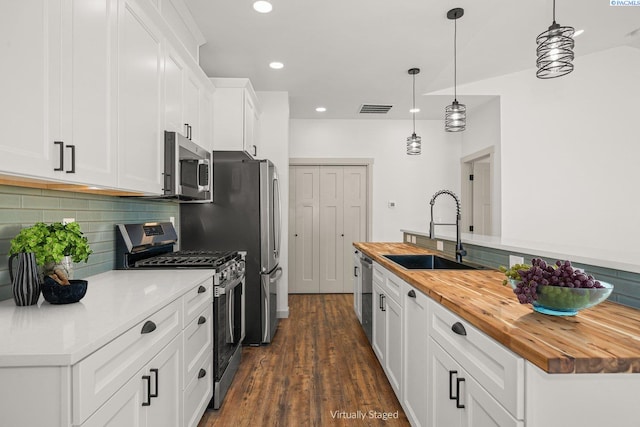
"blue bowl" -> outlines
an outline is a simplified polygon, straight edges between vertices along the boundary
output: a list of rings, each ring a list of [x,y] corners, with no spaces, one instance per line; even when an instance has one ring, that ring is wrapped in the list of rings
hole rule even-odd
[[[42,286],[42,293],[46,301],[52,304],[66,304],[78,302],[85,296],[87,289],[88,281],[84,280],[69,280],[70,284],[68,285],[61,285],[51,278],[47,276],[45,276]]]

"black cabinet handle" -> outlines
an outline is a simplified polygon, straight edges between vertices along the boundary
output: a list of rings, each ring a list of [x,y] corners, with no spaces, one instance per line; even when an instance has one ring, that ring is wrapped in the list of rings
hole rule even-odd
[[[198,379],[200,379],[206,376],[206,370],[202,369],[201,368],[198,374]]]
[[[204,324],[206,322],[206,318],[204,316],[200,316],[197,323],[198,323],[198,325]]]
[[[252,145],[253,149],[253,156],[257,156],[257,147],[256,145]]]
[[[298,237],[298,234],[297,233],[293,236]]]
[[[204,293],[206,290],[206,288],[204,286],[200,285],[197,292],[200,294],[200,293]]]
[[[453,332],[459,335],[465,336],[467,335],[466,331],[464,327],[460,322],[457,322],[453,324],[451,329],[452,329]]]
[[[465,407],[465,405],[460,403],[460,383],[465,381],[465,379],[463,378],[457,378],[456,381],[456,407],[460,409],[466,408]]]
[[[354,266],[354,276],[357,277],[358,277],[358,267],[356,266]]]
[[[147,400],[145,403],[143,400],[142,406],[150,406],[151,404],[151,380],[149,375],[143,375],[142,377],[143,381],[147,381]]]
[[[66,171],[66,173],[75,173],[75,145],[68,145],[65,147],[71,149],[71,170]]]
[[[150,321],[146,321],[142,328],[141,333],[142,334],[146,334],[152,332],[156,329],[156,324],[152,321],[148,320]]]
[[[154,368],[155,369],[150,369],[150,372],[154,373],[155,379],[155,393],[151,394],[150,392],[149,396],[151,398],[157,398],[158,396],[158,380],[159,378],[158,373],[158,369]],[[149,389],[150,391],[150,386]]]
[[[407,295],[412,298],[416,298],[416,294],[414,290],[410,290]]]
[[[54,141],[54,145],[59,145],[59,166],[58,168],[54,168],[54,171],[63,171],[64,169],[64,145],[63,141]]]
[[[341,237],[344,237],[344,234],[341,234]]]
[[[382,311],[386,311],[386,310],[385,306],[384,301],[386,298],[387,297],[383,294],[381,294],[381,309]]]
[[[457,374],[457,371],[455,370],[450,370],[449,373],[449,396],[450,400],[456,400],[458,396],[454,396],[453,393],[453,376]]]

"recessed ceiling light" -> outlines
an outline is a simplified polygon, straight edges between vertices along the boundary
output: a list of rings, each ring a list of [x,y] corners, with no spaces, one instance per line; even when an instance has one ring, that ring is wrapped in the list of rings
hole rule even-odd
[[[275,69],[282,69],[284,66],[284,64],[280,62],[272,62],[269,64],[270,68]]]
[[[315,110],[318,112],[325,112],[326,110],[326,108],[324,107],[317,107]]]
[[[585,30],[583,29],[579,29],[581,30],[576,30],[573,36],[573,38],[575,38],[579,36],[584,33]]]
[[[260,13],[267,13],[271,12],[273,8],[272,4],[268,1],[262,0],[261,0],[253,2],[253,9]]]
[[[416,113],[420,112],[420,108],[412,108],[408,111],[411,113]]]

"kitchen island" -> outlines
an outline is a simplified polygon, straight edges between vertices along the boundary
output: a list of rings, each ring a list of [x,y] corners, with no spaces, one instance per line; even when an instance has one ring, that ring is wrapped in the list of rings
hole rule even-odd
[[[510,287],[502,285],[504,274],[496,270],[407,270],[385,258],[384,254],[439,254],[411,244],[399,243],[355,243],[354,247],[374,260],[374,352],[379,342],[376,336],[376,310],[388,319],[397,310],[399,319],[395,327],[387,321],[385,333],[388,347],[400,335],[400,357],[387,347],[387,359],[383,364],[391,383],[399,382],[396,393],[413,423],[437,426],[456,417],[467,420],[466,425],[563,426],[597,426],[601,425],[638,426],[634,409],[640,395],[640,364],[640,311],[609,302],[585,310],[573,317],[557,317],[535,313],[529,305],[520,305]],[[425,397],[415,400],[417,376],[427,389],[428,410],[420,415],[419,404]],[[394,285],[400,292],[393,303],[385,301],[394,299]],[[418,305],[424,313],[422,318],[414,314]],[[446,389],[441,403],[439,388]],[[482,422],[478,421],[478,413],[486,414]],[[394,360],[401,360],[394,371]],[[453,412],[443,414],[449,406]]]

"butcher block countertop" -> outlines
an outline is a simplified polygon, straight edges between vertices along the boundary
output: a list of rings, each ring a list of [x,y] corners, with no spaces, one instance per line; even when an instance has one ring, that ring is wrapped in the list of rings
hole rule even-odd
[[[531,305],[523,305],[518,302],[510,287],[502,285],[504,274],[497,270],[407,270],[384,258],[383,254],[440,254],[411,244],[399,243],[354,243],[354,247],[370,257],[375,261],[511,350],[548,373],[640,373],[640,310],[606,301],[594,307],[581,311],[576,316],[560,317],[541,314],[533,311]]]

